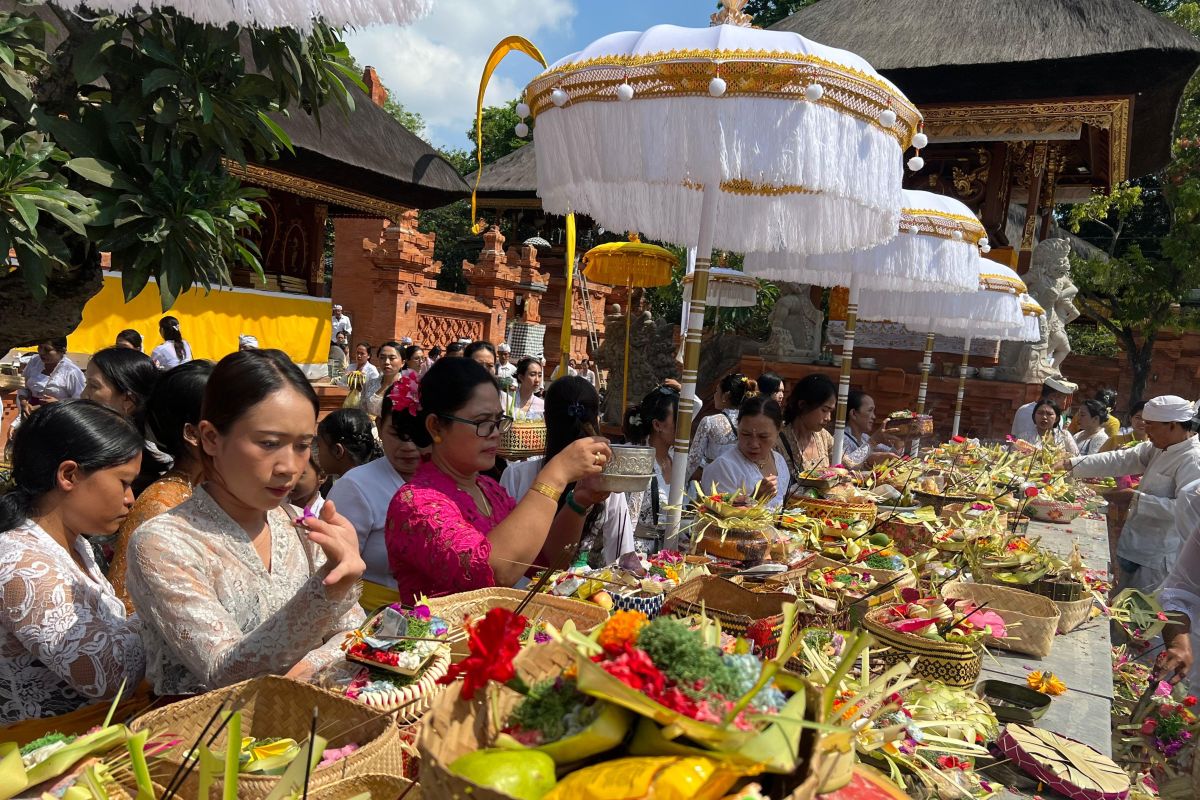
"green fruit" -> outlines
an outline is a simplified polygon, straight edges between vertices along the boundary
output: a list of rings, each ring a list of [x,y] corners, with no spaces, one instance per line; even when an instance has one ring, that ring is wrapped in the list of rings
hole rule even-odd
[[[869,541],[872,545],[881,546],[887,546],[892,542],[886,533],[880,532],[876,532],[869,537]]]
[[[519,800],[539,800],[556,785],[555,762],[545,753],[532,750],[517,750],[489,749],[476,751],[460,757],[449,765],[450,771],[480,786],[490,788]]]

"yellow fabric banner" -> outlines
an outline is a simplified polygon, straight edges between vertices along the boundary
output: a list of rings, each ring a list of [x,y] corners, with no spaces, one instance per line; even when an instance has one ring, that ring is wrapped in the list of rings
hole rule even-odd
[[[120,274],[105,273],[103,290],[85,305],[81,325],[67,338],[70,352],[91,353],[114,344],[117,332],[126,328],[136,329],[143,337],[143,348],[148,353],[162,341],[158,331],[158,321],[167,314],[179,318],[182,335],[190,343],[194,358],[216,360],[238,349],[240,334],[256,336],[260,347],[281,349],[297,364],[322,364],[327,362],[332,330],[330,299],[237,288],[207,291],[197,287],[181,295],[170,312],[162,313],[157,285],[152,281],[142,293],[127,303],[122,293]]]

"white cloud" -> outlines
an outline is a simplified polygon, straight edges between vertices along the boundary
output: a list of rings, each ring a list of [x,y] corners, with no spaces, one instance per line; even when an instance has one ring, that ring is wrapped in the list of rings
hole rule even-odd
[[[465,133],[473,123],[478,84],[487,57],[497,42],[507,35],[520,34],[537,44],[539,35],[566,32],[576,13],[575,0],[436,0],[432,14],[410,27],[400,29],[390,26],[373,27],[348,33],[346,39],[353,54],[362,66],[372,65],[396,100],[424,117],[434,144],[466,147]],[[484,99],[486,104],[497,104],[516,97],[523,88],[502,75],[493,75]],[[511,55],[509,59],[527,59],[520,53]]]

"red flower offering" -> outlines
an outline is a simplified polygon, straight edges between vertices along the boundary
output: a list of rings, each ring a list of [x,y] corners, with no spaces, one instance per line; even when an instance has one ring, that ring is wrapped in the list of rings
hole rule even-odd
[[[504,608],[493,608],[478,622],[468,627],[468,643],[470,655],[460,663],[452,665],[446,675],[438,679],[438,684],[450,684],[461,676],[464,680],[460,696],[467,700],[473,700],[476,690],[484,688],[490,680],[505,684],[517,679],[513,661],[520,650],[520,638],[527,625],[526,618]]]
[[[1032,499],[1038,496],[1039,491],[1036,487],[1030,486],[1025,489],[1024,492],[1025,497]]]

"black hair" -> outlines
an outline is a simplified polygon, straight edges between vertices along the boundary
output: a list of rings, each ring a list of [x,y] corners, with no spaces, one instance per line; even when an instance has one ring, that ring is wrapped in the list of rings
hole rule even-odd
[[[523,376],[531,366],[536,364],[540,366],[540,360],[529,356],[521,358],[517,363],[516,372],[516,376]]]
[[[396,350],[398,354],[402,354],[403,347],[398,341],[392,340],[387,340],[380,345],[378,349],[381,349],[385,347],[390,347]]]
[[[359,347],[365,348],[368,354],[368,358],[372,356],[374,351],[372,345],[366,342],[357,342],[353,347],[354,351]]]
[[[473,355],[481,350],[488,350],[494,358],[496,355],[496,348],[489,341],[475,341],[464,347],[463,356],[468,359],[472,359]]]
[[[135,349],[140,351],[143,346],[143,338],[139,332],[133,329],[124,329],[119,332],[115,338],[119,342],[123,341],[133,345]]]
[[[161,373],[155,366],[150,357],[140,351],[127,348],[114,346],[97,351],[92,357],[91,362],[118,393],[129,396],[133,400],[134,408],[130,416],[132,422],[141,431],[144,427],[147,402]]]
[[[394,415],[392,420],[398,435],[411,441],[419,447],[429,447],[432,443],[432,438],[425,426],[428,416],[454,415],[466,405],[475,389],[482,384],[490,385],[499,393],[499,387],[495,375],[482,365],[469,358],[449,358],[438,360],[420,380],[421,409],[415,416],[407,413]]]
[[[55,488],[57,471],[64,461],[75,461],[84,472],[91,472],[128,463],[142,451],[144,439],[128,420],[116,411],[89,400],[65,400],[40,407],[23,422],[13,444],[12,479],[15,488],[0,496],[0,531],[12,530],[34,512],[39,501]]]
[[[364,464],[376,458],[379,448],[374,434],[370,417],[359,408],[342,408],[329,413],[318,425],[318,433],[322,440],[331,444],[340,444],[357,464]],[[390,401],[385,397],[383,402],[390,413]]]
[[[1056,413],[1056,419],[1055,426],[1061,423],[1062,415],[1062,411],[1060,406],[1052,400],[1046,399],[1040,399],[1035,405],[1032,412],[1035,419],[1038,409],[1043,406],[1048,406]]]
[[[1130,410],[1129,417],[1131,418],[1141,412],[1142,412],[1148,401],[1149,400],[1141,400],[1135,403],[1134,403]]]
[[[795,384],[786,402],[784,412],[784,421],[790,425],[795,419],[816,409],[827,403],[829,399],[837,396],[837,386],[827,377],[819,372],[806,376]]]
[[[566,376],[552,383],[545,393],[546,446],[543,463],[547,462],[576,440],[592,435],[599,430],[600,398],[595,388],[580,376]]]
[[[198,425],[207,384],[214,367],[213,362],[206,360],[193,360],[169,369],[160,376],[147,401],[146,421],[150,430],[161,449],[178,460],[187,455],[189,446],[184,437],[184,429],[187,424]]]
[[[391,425],[394,434],[403,441],[411,441],[411,432],[397,420],[400,415],[393,415],[393,406],[391,398],[392,387],[398,383],[399,379],[391,384],[384,393],[381,403],[381,410],[376,422],[377,427],[382,431],[384,425]]]
[[[780,390],[784,382],[782,378],[777,374],[773,372],[765,372],[757,378],[757,386],[760,393],[769,396],[774,394]]]
[[[463,353],[464,349],[464,345],[458,341],[453,341],[455,342],[448,343],[446,347],[446,354],[449,355],[455,353]]]
[[[418,350],[424,350],[423,346],[416,344],[412,344],[402,348],[401,353],[402,359],[406,362],[412,358]]]
[[[653,422],[658,421],[665,421],[668,417],[677,415],[679,403],[679,392],[665,386],[660,386],[648,393],[637,406],[632,406],[627,410],[623,424],[623,431],[628,441],[639,444],[646,442],[653,430]]]
[[[435,360],[441,356],[442,352],[442,348],[436,345],[430,349],[426,352],[428,357]]]
[[[772,420],[779,429],[783,424],[783,414],[777,402],[772,398],[766,395],[759,394],[747,398],[740,404],[738,417],[739,423],[743,420],[759,416],[764,416]]]
[[[865,392],[860,390],[849,390],[847,398],[847,411],[860,411],[863,401],[870,396]]]
[[[159,330],[164,340],[172,342],[177,358],[183,359],[185,355],[185,349],[179,321],[176,317],[168,315],[163,317],[159,323]]]
[[[730,373],[723,377],[719,384],[720,391],[729,396],[730,407],[739,407],[748,394],[757,393],[757,385],[741,373]]]
[[[1116,390],[1109,388],[1105,388],[1097,391],[1094,399],[1103,404],[1105,408],[1110,410],[1114,408],[1119,395]]]
[[[50,345],[54,350],[64,355],[64,358],[67,351],[67,337],[53,337],[45,340],[41,343]]]
[[[275,392],[287,388],[293,389],[310,402],[315,417],[320,409],[316,393],[304,375],[285,353],[276,349],[257,349],[234,352],[221,359],[213,370],[204,395],[201,418],[213,424],[220,433],[225,433],[249,410]]]
[[[1095,418],[1102,424],[1107,421],[1109,415],[1108,410],[1103,402],[1098,399],[1089,399],[1080,404],[1082,407],[1087,409],[1088,413]]]

